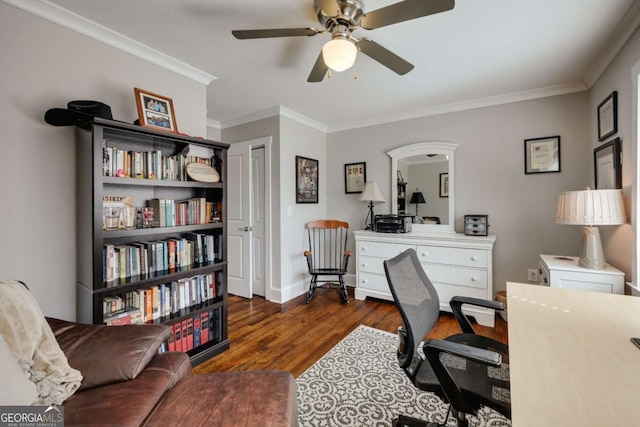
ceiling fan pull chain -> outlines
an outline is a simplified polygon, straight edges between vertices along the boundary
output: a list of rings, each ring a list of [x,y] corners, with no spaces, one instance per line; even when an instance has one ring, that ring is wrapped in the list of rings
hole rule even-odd
[[[358,76],[356,71],[354,71],[354,80],[357,80]]]
[[[328,70],[328,78],[331,78],[332,76],[332,72],[330,68]]]

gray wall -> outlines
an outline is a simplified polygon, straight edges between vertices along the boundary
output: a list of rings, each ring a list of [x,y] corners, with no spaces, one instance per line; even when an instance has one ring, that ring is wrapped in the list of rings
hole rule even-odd
[[[581,228],[555,224],[557,192],[584,188],[589,182],[589,166],[592,161],[589,139],[589,96],[587,92],[573,94],[415,119],[329,134],[328,141],[330,203],[327,215],[348,221],[354,225],[353,230],[360,229],[367,212],[366,206],[357,200],[359,195],[343,194],[343,163],[367,161],[367,181],[377,181],[385,197],[390,201],[390,159],[385,152],[410,143],[430,141],[443,141],[459,144],[455,157],[456,232],[463,232],[463,218],[465,214],[489,214],[490,233],[497,236],[494,252],[494,290],[504,289],[507,280],[527,282],[527,268],[537,268],[537,256],[542,253],[551,254],[577,255],[581,241]],[[561,173],[524,175],[524,139],[561,135]],[[392,207],[388,203],[375,206],[376,213],[389,213]]]
[[[193,135],[204,135],[206,131],[206,87],[202,85],[24,12],[0,1],[0,55],[3,59],[0,83],[0,185],[0,276],[26,281],[45,315],[75,320],[76,245],[75,240],[75,150],[73,129],[69,127],[53,127],[43,121],[44,112],[51,107],[65,107],[68,101],[76,99],[99,100],[110,105],[115,119],[131,123],[137,116],[133,87],[139,87],[173,98],[178,130]]]
[[[638,95],[633,86],[632,68],[640,59],[640,33],[636,32],[590,90],[589,107],[589,114],[591,122],[589,137],[590,148],[594,149],[616,137],[620,137],[622,142],[622,183],[627,213],[630,223],[619,227],[601,226],[600,230],[607,262],[622,270],[626,273],[626,280],[638,283],[636,265],[637,247],[636,243],[637,229],[637,197],[638,191],[636,179],[637,169],[637,147],[634,118],[634,98]],[[614,90],[618,92],[618,133],[601,142],[598,141],[597,124],[597,106]],[[593,164],[591,166],[590,184],[594,182]]]

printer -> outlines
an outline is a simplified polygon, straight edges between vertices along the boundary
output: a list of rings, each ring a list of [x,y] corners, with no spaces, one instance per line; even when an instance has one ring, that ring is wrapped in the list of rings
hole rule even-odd
[[[374,228],[375,232],[390,233],[406,233],[411,232],[412,216],[408,215],[375,215]]]

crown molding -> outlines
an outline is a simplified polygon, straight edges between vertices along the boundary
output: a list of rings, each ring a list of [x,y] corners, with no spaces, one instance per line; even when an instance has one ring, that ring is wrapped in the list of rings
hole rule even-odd
[[[390,115],[375,117],[362,121],[333,126],[328,126],[328,133],[332,133],[399,121],[468,110],[524,101],[579,92],[588,90],[587,85],[583,82],[576,82],[565,84],[496,96],[489,97],[455,103],[441,105]]]
[[[308,126],[326,133],[328,130],[327,126],[323,124],[285,107],[279,106],[274,107],[241,116],[228,120],[219,122],[209,119],[208,123],[217,123],[217,129],[224,129],[249,123],[276,116],[283,116],[291,119]]]
[[[637,30],[640,26],[640,1],[634,1],[601,50],[589,66],[585,75],[584,81],[590,89]]]
[[[130,38],[61,7],[46,0],[0,0],[22,10],[102,43],[169,70],[206,86],[212,81],[216,79],[216,77]]]

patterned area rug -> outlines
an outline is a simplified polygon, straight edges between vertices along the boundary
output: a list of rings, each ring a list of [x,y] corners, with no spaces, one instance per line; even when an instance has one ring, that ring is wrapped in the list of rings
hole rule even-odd
[[[420,391],[415,388],[398,365],[396,354],[396,335],[362,325],[353,331],[319,360],[296,380],[299,415],[299,423],[301,427],[378,426],[391,426],[391,422],[399,413],[429,421],[443,422],[448,406],[434,394]],[[469,425],[475,427],[504,427],[511,426],[510,421],[491,409],[483,408],[476,417],[469,416]],[[455,426],[455,421],[450,417],[447,426]]]

